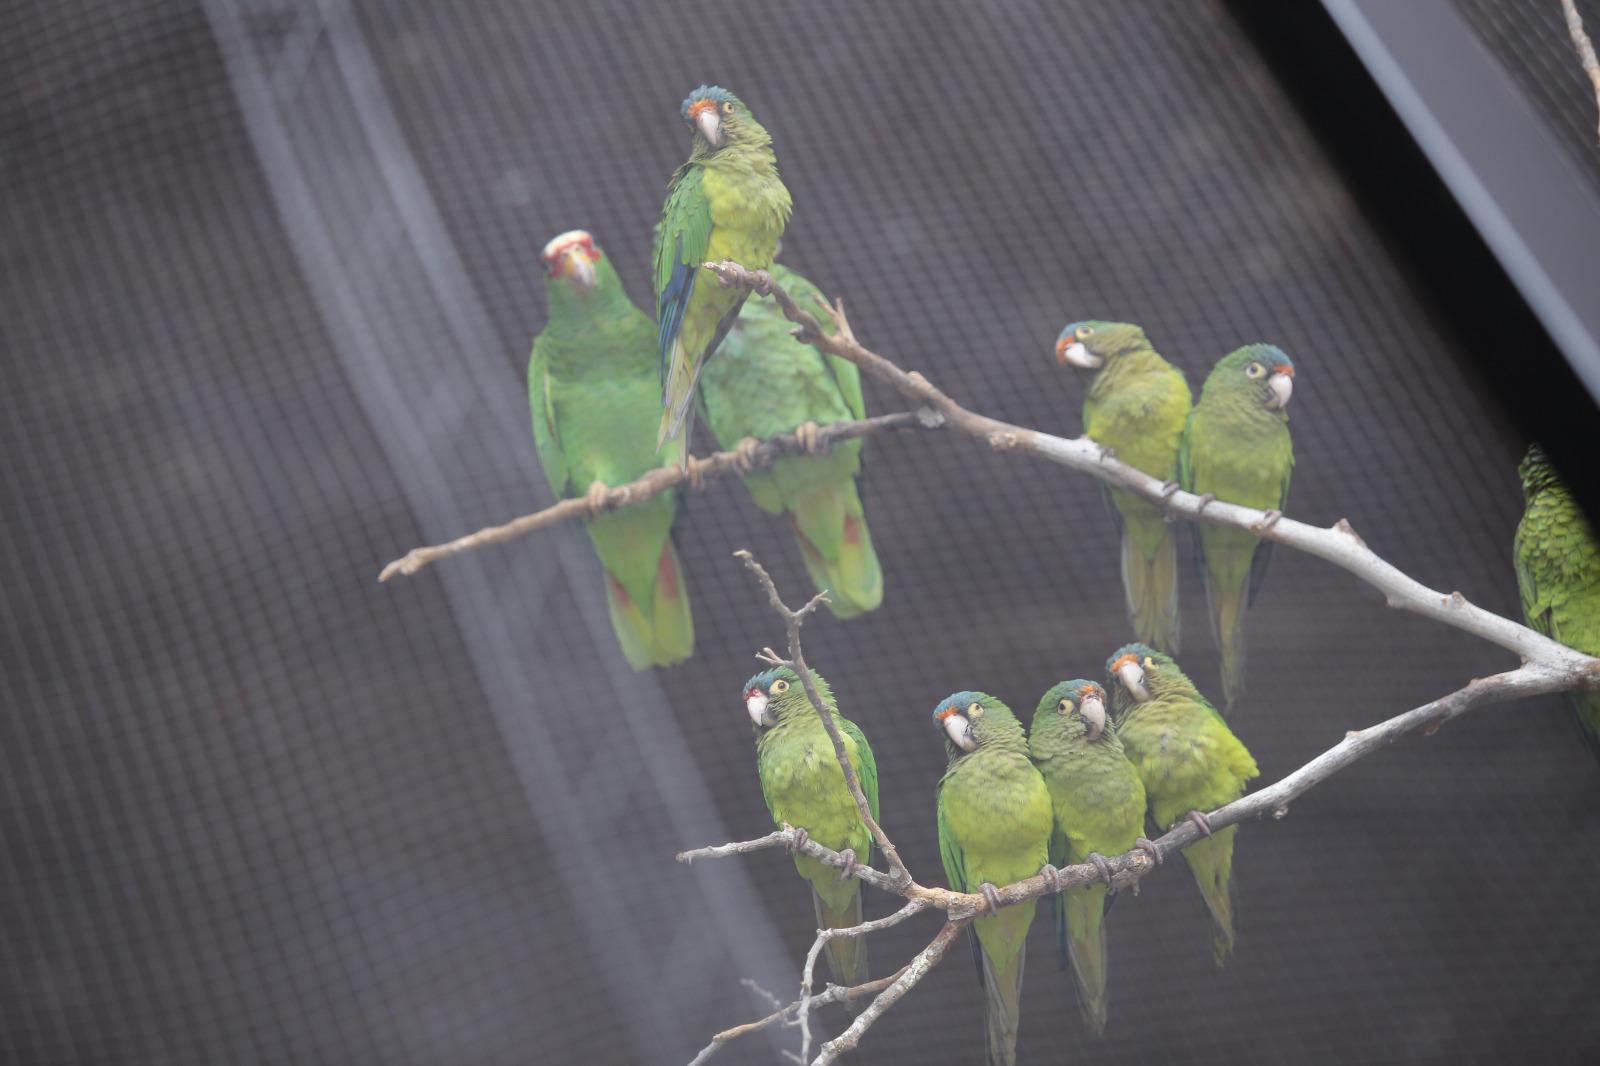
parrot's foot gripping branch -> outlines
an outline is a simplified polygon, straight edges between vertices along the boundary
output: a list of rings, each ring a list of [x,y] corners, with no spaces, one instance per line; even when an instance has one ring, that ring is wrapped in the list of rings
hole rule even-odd
[[[1099,872],[1101,877],[1109,887],[1113,884],[1114,876],[1107,858],[1099,853],[1091,852],[1086,858]]]
[[[1160,866],[1164,860],[1163,852],[1158,844],[1145,837],[1141,836],[1135,841],[1135,848],[1150,857],[1154,865]]]
[[[1213,831],[1209,818],[1205,813],[1198,810],[1191,810],[1184,819],[1193,823],[1203,836],[1210,837]]]
[[[1002,905],[998,889],[991,883],[985,882],[980,885],[980,893],[986,902],[990,914],[997,913]],[[1059,884],[1059,872],[1056,878],[1056,883]]]
[[[1059,870],[1052,864],[1046,863],[1039,870],[1040,875],[1044,877],[1049,889],[1052,894],[1059,894],[1063,889]]]

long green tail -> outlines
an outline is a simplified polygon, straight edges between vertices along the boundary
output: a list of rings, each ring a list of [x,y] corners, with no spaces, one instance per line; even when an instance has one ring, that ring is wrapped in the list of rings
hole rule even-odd
[[[1025,957],[1025,944],[1021,944],[1009,964],[997,968],[987,951],[980,950],[983,981],[986,992],[986,1041],[988,1066],[1015,1066],[1016,1059],[1015,1050],[1020,1021],[1020,1003]]]
[[[607,602],[613,627],[627,662],[635,670],[672,665],[691,657],[694,646],[694,630],[690,604],[675,547],[670,539],[664,543],[657,567],[652,600],[647,610],[631,597],[617,577],[606,571]]]
[[[1210,597],[1215,634],[1221,658],[1221,676],[1225,700],[1225,710],[1231,711],[1244,690],[1245,648],[1244,621],[1246,610],[1246,582],[1242,581],[1234,589],[1210,591]]]
[[[867,945],[865,937],[837,937],[828,941],[824,950],[833,982],[848,987],[869,981]],[[863,921],[860,882],[855,882],[847,904],[842,909],[832,910],[819,892],[813,886],[813,902],[818,928],[846,928],[858,925]],[[866,1005],[867,999],[846,1001],[847,1009],[855,1014]]]
[[[1231,864],[1236,826],[1230,826],[1184,848],[1182,852],[1205,902],[1211,919],[1213,951],[1217,965],[1222,967],[1233,949],[1235,936],[1231,884]]]
[[[839,618],[848,619],[879,607],[883,596],[883,578],[853,475],[837,483],[821,486],[796,498],[790,508],[791,523],[806,566],[816,587],[830,592],[830,609]]]
[[[1600,760],[1600,693],[1569,693],[1568,699],[1574,711],[1583,735],[1591,754]]]
[[[1161,530],[1153,551],[1146,551],[1139,541],[1149,542],[1148,530],[1135,531],[1133,521],[1125,521],[1121,543],[1121,567],[1128,614],[1132,627],[1140,640],[1172,655],[1178,655],[1180,632],[1175,527],[1158,519]],[[1145,533],[1143,537],[1135,537],[1136,532]]]
[[[1089,1030],[1095,1036],[1102,1035],[1107,1019],[1106,991],[1107,957],[1103,918],[1108,887],[1102,883],[1067,890],[1057,897],[1059,916],[1065,920],[1065,948],[1073,970],[1080,1011]]]

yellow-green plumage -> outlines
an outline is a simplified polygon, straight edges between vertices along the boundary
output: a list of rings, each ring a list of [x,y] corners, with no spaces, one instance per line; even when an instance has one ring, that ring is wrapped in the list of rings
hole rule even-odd
[[[966,751],[947,740],[949,764],[938,788],[937,821],[943,866],[951,889],[977,893],[985,883],[998,887],[1035,875],[1046,863],[1053,822],[1050,794],[1028,755],[1026,734],[1006,704],[984,693],[960,692],[941,702],[934,716],[949,732],[951,718],[967,723],[972,751]],[[1014,1064],[1027,933],[1036,911],[1032,900],[976,919],[973,926],[985,996],[987,1062],[992,1066]]]
[[[767,439],[809,421],[820,424],[866,417],[858,369],[850,362],[825,355],[793,339],[791,325],[771,297],[754,297],[748,301],[711,362],[702,369],[699,390],[704,417],[722,449],[733,449],[742,438]],[[771,513],[788,515],[806,565],[817,587],[830,591],[830,609],[839,617],[850,618],[879,606],[883,592],[882,576],[858,489],[862,440],[837,443],[826,455],[783,457],[767,469],[747,473],[743,479],[757,505]],[[821,292],[801,275],[775,264],[770,275],[804,307]]]
[[[1120,648],[1108,663],[1108,685],[1113,691],[1117,714],[1116,731],[1146,790],[1148,816],[1161,831],[1195,811],[1207,813],[1242,796],[1247,782],[1260,774],[1253,758],[1212,705],[1198,691],[1169,656],[1140,643]],[[1184,848],[1183,854],[1207,907],[1211,920],[1214,957],[1220,967],[1232,950],[1235,937],[1231,871],[1236,826],[1229,826]],[[1142,686],[1143,699],[1134,690]]]
[[[872,839],[848,788],[828,734],[794,671],[785,666],[756,675],[745,686],[747,709],[752,699],[765,698],[765,721],[757,722],[757,767],[764,797],[775,824],[803,827],[816,842],[838,851],[852,849],[863,864],[870,861]],[[822,928],[846,928],[862,923],[861,882],[853,878],[841,881],[839,871],[798,853],[793,860],[798,871],[811,885],[816,920]],[[818,692],[835,716],[850,760],[875,819],[878,815],[878,786],[875,759],[864,735],[854,723],[840,715],[827,681],[813,673]],[[866,941],[853,937],[832,938],[824,948],[835,982],[848,986],[868,980]]]
[[[1525,511],[1514,536],[1514,559],[1524,614],[1530,627],[1585,654],[1600,656],[1600,539],[1575,499],[1537,443],[1531,446],[1519,469],[1525,496]],[[1600,693],[1570,693],[1568,697],[1592,752],[1600,758]]]

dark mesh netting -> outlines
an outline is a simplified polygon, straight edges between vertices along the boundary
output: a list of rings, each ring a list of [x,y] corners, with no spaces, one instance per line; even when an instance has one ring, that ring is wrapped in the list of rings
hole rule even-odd
[[[1503,613],[1518,610],[1510,557],[1521,444],[1245,38],[1216,3],[423,3],[23,0],[0,32],[0,456],[0,825],[0,1060],[21,1063],[685,1063],[716,1029],[767,1013],[741,977],[791,999],[813,922],[803,887],[782,853],[678,866],[675,851],[768,831],[739,687],[781,632],[730,552],[751,547],[796,601],[809,587],[789,532],[726,481],[685,502],[676,531],[696,612],[698,653],[686,666],[635,675],[616,653],[592,550],[574,525],[443,562],[413,579],[373,580],[388,559],[549,503],[530,438],[522,370],[545,313],[539,247],[562,229],[591,228],[648,308],[648,244],[668,176],[688,150],[677,104],[703,80],[735,88],[772,131],[795,206],[783,259],[847,302],[861,339],[983,413],[1075,436],[1085,382],[1050,359],[1055,333],[1072,317],[1131,318],[1197,383],[1218,355],[1247,340],[1278,342],[1296,359],[1294,516],[1324,525],[1346,515],[1377,551],[1421,580]],[[1236,857],[1240,940],[1231,966],[1213,967],[1193,886],[1170,863],[1112,911],[1109,1031],[1089,1042],[1040,917],[1022,1007],[1022,1062],[1594,1061],[1600,777],[1559,698],[1480,712],[1376,755],[1297,802],[1289,818],[1244,826]],[[927,713],[949,691],[982,687],[1028,712],[1050,682],[1094,671],[1127,636],[1113,530],[1090,479],[942,434],[872,440],[862,485],[887,584],[884,607],[861,620],[808,625],[807,652],[877,749],[886,825],[920,879],[941,884],[932,802],[944,755]],[[1384,607],[1375,591],[1324,563],[1281,549],[1250,619],[1250,690],[1234,722],[1270,782],[1358,728],[1515,663],[1497,647]],[[963,946],[871,1031],[857,1062],[971,1061],[979,1057],[981,997]],[[1208,693],[1218,678],[1199,580],[1183,567],[1185,666]],[[933,935],[928,915],[874,937],[875,972],[888,973]],[[1519,63],[1568,64],[1564,40],[1545,32],[1500,35]],[[773,1062],[797,1034],[779,1028],[725,1049],[716,1062]],[[873,411],[901,401],[869,381]]]

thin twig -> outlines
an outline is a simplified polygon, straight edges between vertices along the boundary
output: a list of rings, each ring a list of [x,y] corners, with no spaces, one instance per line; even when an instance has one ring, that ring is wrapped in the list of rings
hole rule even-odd
[[[927,899],[912,899],[903,907],[889,916],[861,923],[852,927],[818,929],[816,937],[803,965],[798,1022],[802,1032],[801,1063],[809,1061],[811,1040],[809,1013],[814,1000],[812,993],[815,966],[820,955],[829,941],[843,937],[860,936],[894,926],[933,905]]]
[[[879,993],[842,1034],[823,1045],[811,1066],[827,1066],[835,1061],[841,1053],[855,1048],[866,1030],[941,961],[950,945],[971,920],[971,918],[948,920],[927,947],[923,949],[883,992]]]
[[[715,1034],[710,1043],[697,1054],[688,1066],[701,1066],[724,1045],[740,1037],[787,1021],[799,1011],[801,1003],[797,1000],[780,1009],[755,1021],[728,1028]],[[847,987],[831,984],[821,993],[812,998],[812,1007],[855,1000],[878,993],[892,985],[905,971],[905,966],[895,973],[854,986]]]
[[[1562,0],[1562,6],[1566,21],[1568,31],[1579,57],[1581,66],[1591,81],[1596,97],[1597,109],[1600,109],[1600,62],[1597,58],[1595,50],[1586,32],[1574,0]]]

